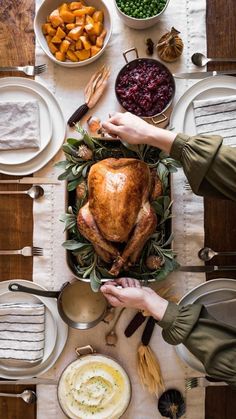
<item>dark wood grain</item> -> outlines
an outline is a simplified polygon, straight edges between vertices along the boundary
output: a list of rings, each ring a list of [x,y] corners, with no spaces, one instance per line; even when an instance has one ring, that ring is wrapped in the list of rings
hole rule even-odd
[[[235,0],[207,0],[207,18],[206,22],[207,30],[207,53],[208,57],[236,57],[236,9]],[[208,198],[204,200],[205,245],[217,251],[236,250],[236,244],[235,240],[236,234],[236,203],[224,200],[216,200]],[[236,417],[236,392],[228,387],[210,387],[206,389],[205,419],[231,419]],[[236,63],[215,64],[211,63],[208,67],[209,70],[220,70],[236,68]],[[208,263],[221,264],[232,264],[236,265],[236,257],[228,257],[226,258],[216,258]],[[222,272],[207,274],[207,279],[221,277],[236,278],[236,271],[224,273]]]
[[[33,28],[33,22],[35,6],[34,0],[0,0],[0,66],[7,66],[33,64],[35,63],[35,48]],[[29,197],[13,195],[5,196],[0,195],[0,249],[18,249],[27,245],[32,245],[33,225],[32,201]],[[26,258],[22,256],[0,256],[0,281],[19,278],[32,280],[32,257]],[[0,419],[36,419],[36,404],[30,406],[20,399],[0,397]],[[26,388],[25,386],[5,385],[0,385],[0,392],[20,393]],[[20,186],[12,185],[9,186],[5,185],[0,185],[0,190],[9,189],[27,189],[28,185]],[[5,77],[11,75],[22,76],[22,73],[0,73],[0,77]],[[26,386],[36,392],[36,386]],[[12,178],[9,176],[0,175],[1,179],[8,178]]]

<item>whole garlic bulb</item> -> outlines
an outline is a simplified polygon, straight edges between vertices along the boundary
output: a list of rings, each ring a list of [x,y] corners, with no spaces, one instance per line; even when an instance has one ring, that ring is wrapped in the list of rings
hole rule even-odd
[[[171,31],[168,32],[161,37],[156,46],[159,57],[164,61],[168,62],[172,62],[178,59],[182,53],[184,45],[182,40],[179,35],[180,32],[173,27],[172,27]]]

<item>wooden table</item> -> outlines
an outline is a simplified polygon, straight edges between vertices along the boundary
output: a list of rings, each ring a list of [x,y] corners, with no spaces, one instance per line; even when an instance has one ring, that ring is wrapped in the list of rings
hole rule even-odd
[[[0,0],[0,66],[30,64],[34,64],[34,40],[32,24],[34,13],[34,0]],[[207,40],[208,56],[221,57],[235,56],[236,46],[236,13],[235,0],[207,0]],[[18,248],[32,244],[32,228],[33,224],[32,201],[27,197],[8,196],[0,198],[0,248]],[[235,250],[236,224],[236,204],[228,201],[218,201],[211,199],[205,199],[205,245],[218,250]],[[236,407],[236,401],[235,392],[226,387],[207,388],[206,397],[206,419],[231,419],[235,417]],[[0,257],[0,281],[15,278],[32,279],[32,258],[13,257]],[[36,419],[36,406],[28,406],[20,400],[16,402],[12,399],[0,398],[0,418],[7,419]],[[7,386],[0,385],[0,391],[22,391],[22,386]],[[236,258],[228,258],[220,262],[227,264],[236,264]],[[210,69],[219,69],[230,68],[229,64],[215,66],[211,65]],[[214,278],[223,274],[208,274],[207,279]],[[227,272],[227,277],[236,278],[235,272]],[[10,186],[1,185],[1,188],[12,189]],[[5,178],[1,174],[0,178]]]

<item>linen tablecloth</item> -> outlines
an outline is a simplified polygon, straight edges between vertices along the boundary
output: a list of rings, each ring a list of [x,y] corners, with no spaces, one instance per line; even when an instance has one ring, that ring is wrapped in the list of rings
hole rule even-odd
[[[113,20],[113,34],[104,54],[99,60],[86,67],[70,69],[54,64],[47,58],[38,45],[36,47],[36,60],[38,64],[47,62],[49,70],[36,78],[55,94],[62,108],[66,120],[78,106],[84,102],[84,87],[96,69],[105,63],[111,67],[111,75],[108,87],[103,97],[90,113],[106,121],[110,112],[120,109],[114,94],[114,85],[116,77],[124,62],[122,52],[134,46],[138,48],[140,57],[146,57],[145,39],[151,37],[155,42],[168,30],[173,26],[180,31],[184,44],[184,53],[179,61],[168,66],[172,72],[189,71],[194,69],[190,59],[193,52],[200,51],[205,53],[206,49],[205,13],[206,7],[205,0],[171,0],[167,9],[156,26],[144,31],[137,31],[126,27],[116,14],[113,1],[105,0],[109,6]],[[132,385],[132,399],[127,412],[123,415],[123,419],[152,419],[161,418],[157,410],[157,399],[142,388],[137,374],[136,355],[143,327],[142,327],[129,339],[124,337],[123,331],[134,314],[133,310],[127,309],[123,314],[118,326],[119,341],[115,348],[106,346],[104,337],[111,327],[101,323],[92,330],[84,331],[70,330],[66,347],[55,365],[45,376],[50,377],[59,377],[61,372],[69,362],[75,359],[74,347],[90,344],[99,352],[112,356],[123,365],[130,377]],[[60,215],[65,212],[65,186],[63,182],[61,185],[47,186],[44,200],[34,202],[34,239],[38,246],[43,246],[45,255],[43,258],[34,258],[33,280],[49,289],[59,289],[62,284],[73,277],[66,264],[65,252],[61,245],[63,241],[63,226],[59,221]],[[173,178],[173,214],[174,248],[178,253],[178,261],[183,264],[200,264],[196,253],[203,244],[204,239],[203,218],[203,203],[201,198],[195,196],[189,191],[184,189],[185,179],[181,169]],[[186,394],[184,387],[184,379],[189,376],[198,374],[180,361],[175,352],[174,348],[163,341],[160,329],[156,326],[150,345],[159,358],[166,388],[178,388],[185,394],[187,406],[185,419],[204,419],[205,394],[203,389],[196,389]],[[60,419],[65,418],[58,405],[55,386],[38,385],[37,419]],[[204,274],[173,273],[165,281],[165,285],[170,284],[174,294],[180,297],[205,279]],[[45,167],[35,175],[56,177],[59,173],[53,164],[64,157],[61,152]],[[185,80],[177,80],[175,103],[191,84]],[[37,0],[37,6],[41,5],[41,0]],[[153,58],[158,58],[155,52]],[[70,137],[74,134],[68,131]]]

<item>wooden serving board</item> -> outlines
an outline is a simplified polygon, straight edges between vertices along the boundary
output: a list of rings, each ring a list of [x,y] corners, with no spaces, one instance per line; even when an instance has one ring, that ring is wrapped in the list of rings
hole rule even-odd
[[[33,21],[35,8],[35,4],[34,0],[2,0],[0,3],[0,66],[26,65],[35,63],[35,45],[33,29]],[[6,196],[0,195],[0,249],[18,249],[27,245],[32,245],[33,224],[32,201],[29,197],[13,195]],[[0,281],[12,279],[27,279],[32,280],[32,264],[33,262],[31,257],[25,258],[22,256],[0,256]],[[36,419],[36,404],[30,406],[20,399],[0,397],[0,419]],[[29,388],[36,391],[36,386],[32,386],[0,385],[0,392],[21,393],[24,389]],[[27,185],[1,185],[1,190],[27,189]],[[12,73],[0,73],[0,77],[17,76],[22,76],[22,73]],[[0,179],[11,178],[0,174]]]

